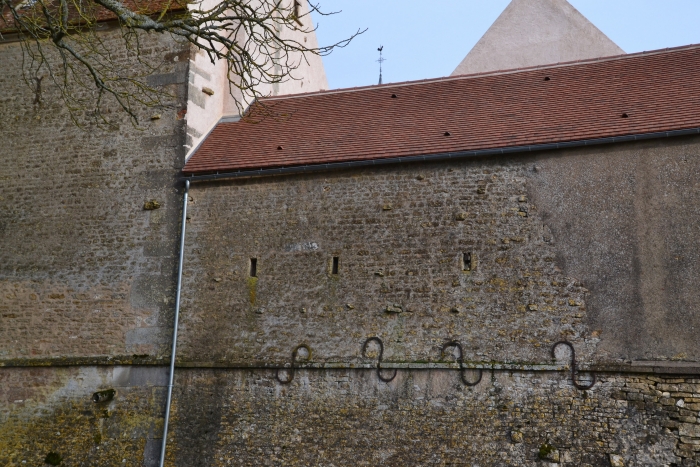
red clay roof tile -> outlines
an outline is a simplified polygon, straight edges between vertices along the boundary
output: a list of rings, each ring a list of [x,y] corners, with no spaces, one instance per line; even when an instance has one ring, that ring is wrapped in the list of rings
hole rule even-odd
[[[563,142],[700,127],[700,45],[681,48],[528,69],[421,81],[262,99],[259,103],[281,118],[266,117],[254,123],[245,120],[218,124],[182,169],[188,175],[244,170],[355,161]],[[261,110],[254,105],[249,114],[253,116]]]

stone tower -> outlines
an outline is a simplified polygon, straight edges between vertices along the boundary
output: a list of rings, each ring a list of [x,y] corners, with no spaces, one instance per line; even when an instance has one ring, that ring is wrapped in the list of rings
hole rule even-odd
[[[245,96],[236,88],[229,88],[228,69],[225,62],[219,61],[213,64],[204,51],[198,51],[191,56],[188,91],[187,118],[187,148],[189,157],[203,139],[222,118],[237,118],[240,111],[236,103],[249,103],[253,96]],[[273,96],[312,92],[323,90],[329,87],[321,56],[308,53],[304,56],[292,53],[290,57],[290,62],[298,62],[298,66],[291,74],[290,79],[274,84],[262,83],[255,87],[260,95],[269,95]],[[284,37],[295,40],[312,49],[317,48],[318,43],[310,14],[310,8],[307,1],[293,0],[282,0],[281,6],[289,8],[290,3],[296,5],[300,13],[298,21],[301,28],[307,31],[284,30]],[[217,0],[206,0],[205,4],[217,5]]]
[[[626,53],[565,0],[513,0],[453,72],[452,76],[526,67],[622,54]]]

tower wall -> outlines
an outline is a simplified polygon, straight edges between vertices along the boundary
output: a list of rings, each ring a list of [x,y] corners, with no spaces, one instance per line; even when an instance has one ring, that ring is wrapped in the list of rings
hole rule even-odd
[[[189,47],[165,35],[145,34],[140,38],[144,60],[163,64],[148,80],[171,94],[163,107],[137,110],[141,128],[135,128],[109,98],[104,110],[117,121],[114,127],[96,127],[87,108],[77,114],[79,128],[71,120],[63,101],[47,76],[42,81],[40,105],[35,103],[37,89],[23,82],[21,44],[9,41],[0,43],[0,63],[7,64],[0,74],[0,116],[3,138],[0,148],[0,292],[0,465],[42,465],[51,451],[65,458],[62,465],[153,465],[153,449],[159,450],[164,402],[163,376],[166,375],[173,314],[182,184],[176,181],[185,156],[185,124]],[[100,34],[106,46],[117,52],[123,45],[119,29],[108,29]],[[92,402],[94,392],[115,388],[117,405]],[[125,69],[139,70],[138,61],[124,53],[114,53],[113,58]],[[147,211],[146,202],[156,200],[160,208]],[[130,371],[132,362],[153,364]]]
[[[202,140],[222,117],[236,117],[251,104],[251,96],[242,94],[241,90],[230,84],[227,78],[228,71],[225,62],[212,63],[208,55],[203,51],[197,51],[193,49],[190,69],[188,90],[187,141],[188,157]],[[262,96],[271,96],[312,92],[328,89],[328,83],[321,57],[310,53],[303,56],[299,53],[291,53],[288,61],[296,67],[282,83],[262,84],[256,87],[256,91]],[[283,39],[296,41],[310,49],[319,48],[315,32],[305,33],[285,29],[279,33]],[[306,0],[301,0],[299,4],[302,14],[300,27],[313,30],[312,18],[309,14],[309,6]],[[203,2],[204,8],[213,7],[217,2]],[[286,5],[290,5],[295,0],[287,0]]]

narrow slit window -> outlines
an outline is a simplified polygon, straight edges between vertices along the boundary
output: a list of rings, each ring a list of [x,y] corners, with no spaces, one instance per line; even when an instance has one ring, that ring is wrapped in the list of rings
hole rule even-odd
[[[250,261],[250,272],[249,270],[250,277],[257,277],[257,258],[251,258]]]
[[[335,256],[332,258],[332,262],[331,273],[335,275],[339,274],[339,257]]]
[[[470,252],[466,253],[463,253],[462,257],[463,269],[465,271],[471,271],[472,269],[472,256]]]

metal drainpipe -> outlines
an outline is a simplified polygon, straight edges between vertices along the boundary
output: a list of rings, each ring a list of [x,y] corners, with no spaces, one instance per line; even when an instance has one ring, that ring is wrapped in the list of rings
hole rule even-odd
[[[184,250],[186,221],[188,197],[190,182],[186,180],[183,204],[179,256],[178,275],[173,333],[168,389],[161,450],[159,466],[163,467],[165,459],[170,411],[175,365],[178,328],[181,290],[182,286],[182,274],[184,258]]]

